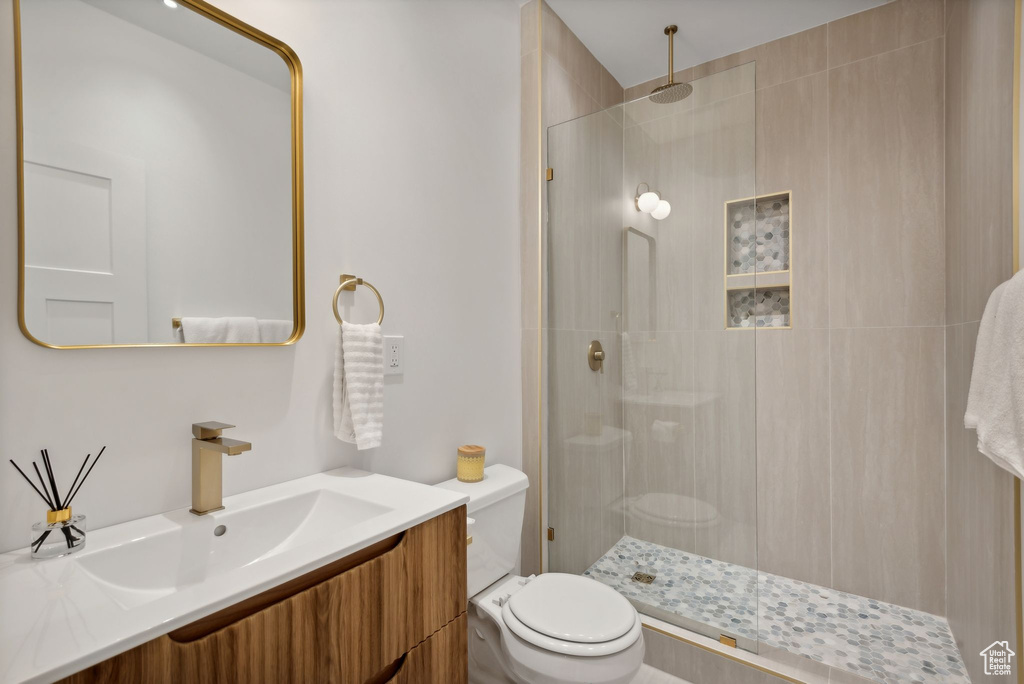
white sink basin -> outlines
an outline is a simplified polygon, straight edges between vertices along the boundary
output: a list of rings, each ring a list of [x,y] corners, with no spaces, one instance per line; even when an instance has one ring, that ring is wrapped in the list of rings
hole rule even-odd
[[[26,549],[0,555],[0,682],[52,682],[344,557],[466,503],[469,497],[449,490],[347,468],[343,468],[224,498],[225,510],[198,517],[183,509],[89,531],[86,549],[73,555],[42,561],[32,561]]]
[[[111,595],[122,606],[128,607],[151,601],[188,586],[251,564],[309,543],[393,510],[393,508],[333,491],[321,489],[236,510],[223,510],[203,516],[196,516],[186,511],[178,511],[165,516],[175,524],[174,528],[118,544],[78,558],[78,566],[111,589]]]

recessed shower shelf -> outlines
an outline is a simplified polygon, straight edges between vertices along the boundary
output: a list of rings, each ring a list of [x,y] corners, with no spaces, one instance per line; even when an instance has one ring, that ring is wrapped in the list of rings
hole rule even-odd
[[[756,288],[730,289],[726,292],[727,304],[727,328],[734,329],[775,328],[791,328],[790,310],[791,306],[789,287],[764,287],[760,285]]]
[[[785,191],[727,201],[724,208],[725,270],[725,325],[726,329],[791,328],[792,249],[791,232],[792,225],[791,192]]]

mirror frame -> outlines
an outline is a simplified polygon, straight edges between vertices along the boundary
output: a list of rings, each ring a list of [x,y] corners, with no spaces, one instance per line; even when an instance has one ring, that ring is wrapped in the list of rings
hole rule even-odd
[[[168,342],[92,345],[53,345],[38,339],[28,330],[25,320],[25,230],[23,108],[22,93],[22,62],[20,0],[13,0],[15,89],[18,216],[18,312],[19,326],[23,334],[34,343],[50,349],[81,349],[159,347],[275,347],[292,345],[300,339],[305,329],[303,202],[302,112],[302,70],[299,58],[288,45],[224,12],[203,0],[177,0],[178,4],[244,37],[277,53],[287,65],[291,76],[291,106],[292,274],[293,328],[291,336],[282,343],[194,343]]]

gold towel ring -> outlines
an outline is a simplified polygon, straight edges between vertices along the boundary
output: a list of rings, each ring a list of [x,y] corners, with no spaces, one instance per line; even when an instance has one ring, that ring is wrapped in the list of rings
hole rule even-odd
[[[334,294],[333,301],[333,311],[336,319],[340,325],[343,321],[338,309],[338,300],[341,293],[345,288],[355,289],[355,285],[363,285],[370,289],[376,297],[380,308],[380,313],[377,322],[378,326],[383,323],[385,309],[382,297],[377,289],[371,284],[361,278],[352,276],[346,277],[344,275],[341,283]]]

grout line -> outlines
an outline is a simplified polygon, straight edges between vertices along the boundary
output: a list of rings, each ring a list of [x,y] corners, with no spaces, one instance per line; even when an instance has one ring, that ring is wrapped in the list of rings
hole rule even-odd
[[[947,238],[949,227],[946,220],[947,214],[947,167],[948,153],[946,132],[950,126],[947,117],[948,90],[947,85],[948,43],[946,39],[945,3],[943,3],[943,52],[942,56],[943,114],[943,182],[942,186],[943,196],[943,227],[944,263],[945,277],[943,291],[944,332],[943,337],[943,409],[942,434],[943,448],[942,452],[943,492],[942,502],[943,510],[943,577],[944,581],[943,614],[948,614],[949,599],[949,515],[948,494],[949,446],[948,442],[949,426],[950,377],[948,360],[949,350],[948,340],[949,328],[948,322],[949,304],[948,291],[949,267],[948,242]]]
[[[544,52],[542,47],[538,49],[541,60],[546,54],[553,64],[563,71],[569,81],[575,85],[593,102],[597,105],[598,109],[589,113],[593,113],[609,108],[604,106],[600,99],[600,92],[596,97],[570,73],[566,65],[562,64],[555,54]],[[603,66],[595,57],[594,60],[598,65]]]
[[[945,33],[943,33],[920,41],[888,50],[833,66],[828,67],[829,71],[843,68],[849,65],[855,64],[879,57],[885,55],[925,44],[935,40],[945,40]]]
[[[826,35],[826,68],[805,73],[798,76],[761,87],[755,87],[755,91],[765,90],[805,78],[824,73],[850,65],[884,55],[920,45],[938,39],[945,39],[945,30],[943,33],[917,42],[876,53],[871,55],[835,65],[829,64],[827,51],[828,41],[828,31]],[[694,76],[689,80],[694,81],[720,74],[753,61],[758,61],[753,58],[744,62],[703,75],[699,77]],[[648,84],[657,85],[658,78],[650,80],[624,88],[624,91],[640,87],[646,88]],[[707,62],[683,69],[676,72],[699,68],[707,64]],[[638,100],[644,96],[640,96],[633,99]],[[731,56],[727,55],[719,60]]]
[[[800,327],[799,329],[809,331],[815,330],[848,331],[877,330],[918,330],[943,329],[951,325],[979,324],[981,319],[950,324],[904,325],[876,326],[843,326],[839,327],[815,326]],[[717,332],[723,330],[719,328],[680,328],[678,329],[638,330],[629,331],[633,334],[652,333],[662,334],[667,333],[702,332]],[[545,328],[546,331],[573,332],[597,332],[603,334],[614,333],[614,330],[598,330],[591,328]],[[739,329],[728,329],[735,332],[750,332],[757,331],[766,332],[776,330],[788,330],[792,328],[780,328],[764,327],[756,328],[751,327]],[[536,331],[535,327],[523,330]]]
[[[759,86],[755,86],[752,92],[756,92],[766,90],[798,81],[802,79],[821,74],[827,73],[828,69],[817,69],[817,70],[804,73],[798,76],[767,85]],[[691,77],[687,82],[693,82],[720,75],[724,73],[756,61],[754,59],[698,77]],[[624,104],[635,102],[645,99],[651,94],[649,92],[639,94],[631,99],[625,100]],[[644,84],[637,85],[630,88],[644,86]],[[651,84],[658,85],[653,80]]]
[[[826,115],[825,119],[826,133],[826,180],[825,191],[826,219],[825,223],[826,241],[826,308],[829,316],[827,331],[828,410],[829,490],[829,585],[835,587],[835,572],[834,551],[835,545],[832,446],[832,353],[831,338],[832,332],[831,283],[833,275],[830,264],[831,260],[831,155],[831,95],[828,74],[828,62],[830,26],[826,24],[826,74],[825,93]],[[831,670],[828,678],[831,680]]]
[[[696,238],[696,203],[692,201],[689,203],[690,217],[689,225],[690,247],[690,296],[691,300],[690,313],[691,317],[695,319],[696,315],[696,270],[693,266],[693,257]],[[692,485],[694,518],[696,520],[697,506],[697,441],[696,437],[697,427],[697,413],[698,407],[694,406],[690,412],[691,454]],[[691,329],[689,337],[690,341],[690,355],[691,367],[690,386],[696,394],[696,362],[697,342],[695,329]],[[691,144],[687,146],[690,154],[689,165],[692,170],[695,164],[695,145]],[[689,119],[689,134],[692,141],[694,136],[694,121],[695,117],[691,115]],[[692,547],[696,554],[697,546],[697,527],[693,531]],[[695,185],[692,174],[690,191],[692,199]]]

